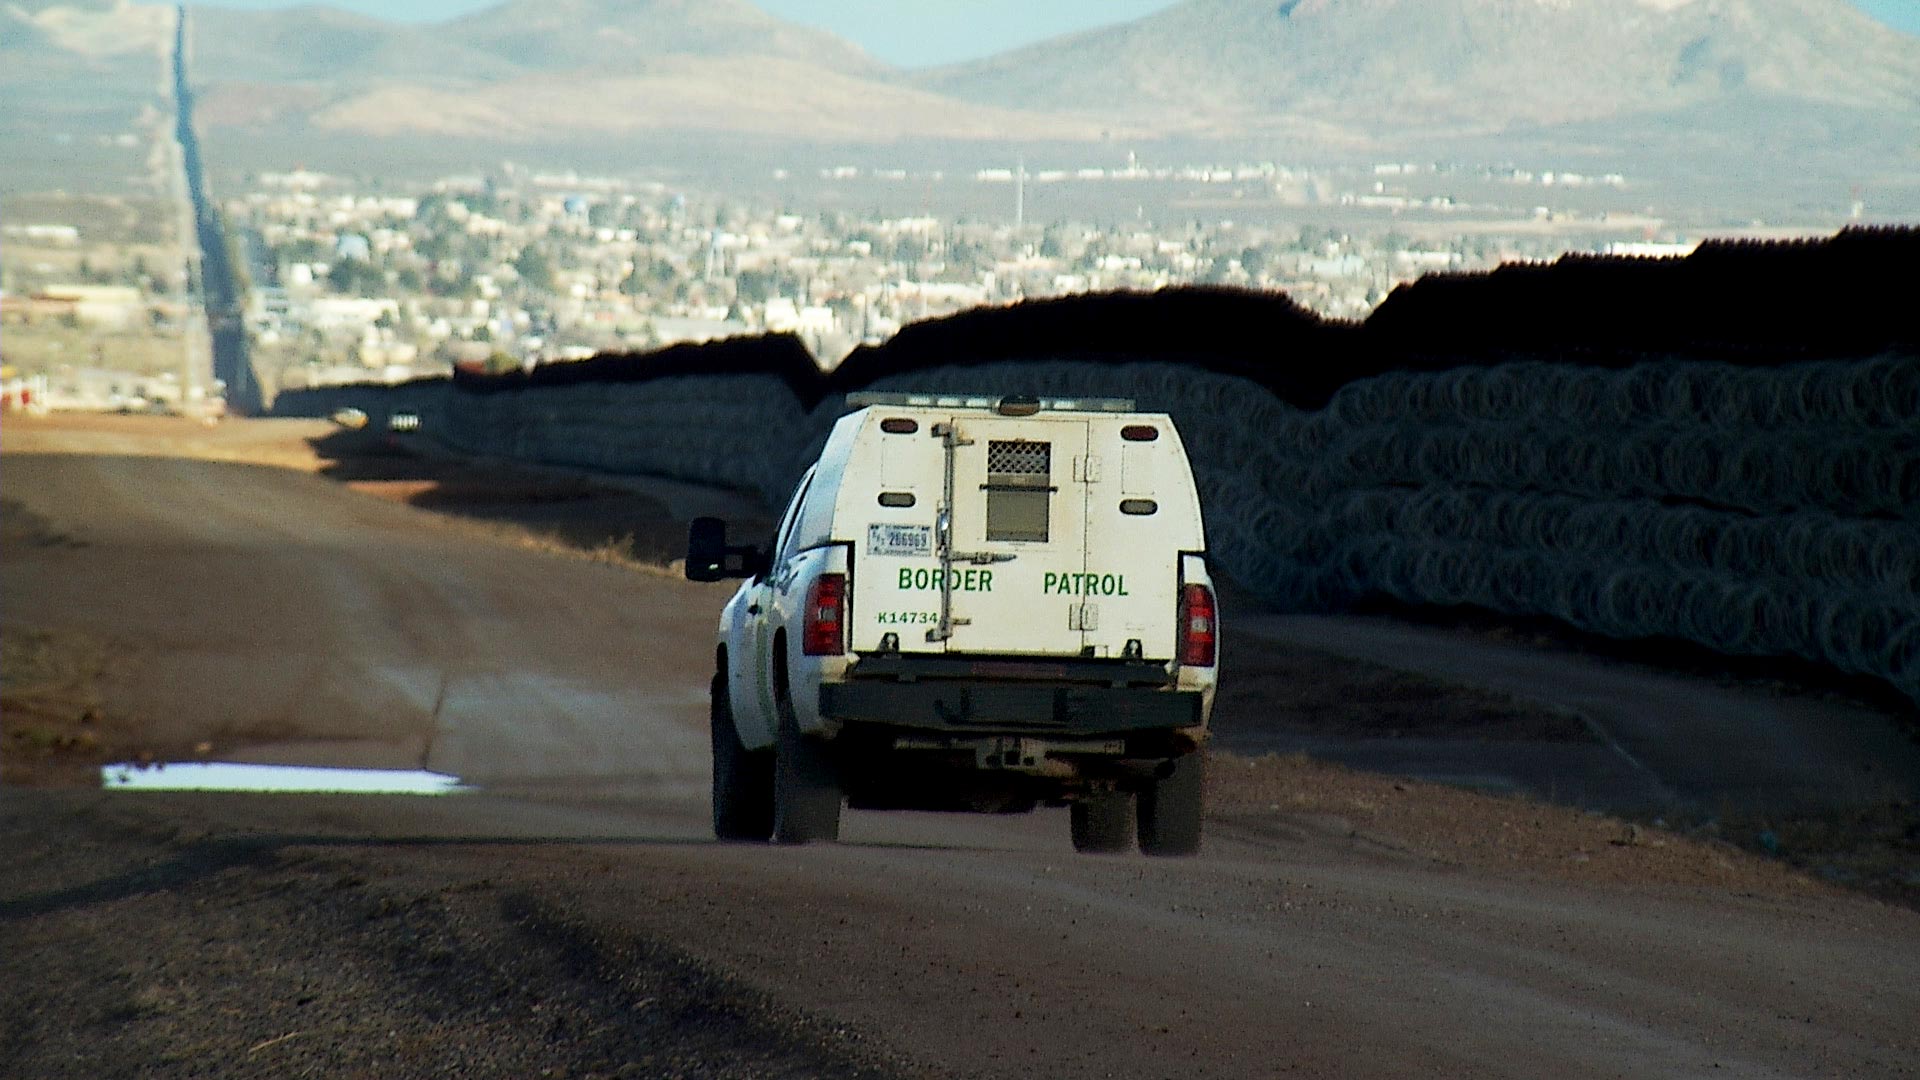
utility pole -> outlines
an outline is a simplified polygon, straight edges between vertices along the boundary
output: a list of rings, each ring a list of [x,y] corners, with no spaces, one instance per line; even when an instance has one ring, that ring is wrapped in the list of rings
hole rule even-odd
[[[1026,176],[1024,165],[1024,157],[1020,155],[1017,159],[1015,174],[1016,190],[1016,228],[1022,228],[1024,224],[1024,188]]]

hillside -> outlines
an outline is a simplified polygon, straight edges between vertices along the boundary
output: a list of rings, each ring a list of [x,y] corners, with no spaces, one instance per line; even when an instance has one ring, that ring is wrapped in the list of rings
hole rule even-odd
[[[893,70],[837,36],[775,19],[747,0],[512,0],[440,25],[401,24],[313,5],[267,12],[194,6],[189,27],[200,124],[230,137],[467,140],[600,148],[623,135],[733,137],[839,144],[911,139],[1058,142],[1196,137],[1228,140],[1257,154],[1341,152],[1497,159],[1528,156],[1523,141],[1636,167],[1707,153],[1788,160],[1847,177],[1913,174],[1912,131],[1920,127],[1920,40],[1883,27],[1840,0],[1188,0],[1143,20],[1051,41],[981,62],[911,74]],[[0,138],[21,146],[70,132],[120,132],[157,99],[172,11],[118,0],[0,2],[0,81],[12,109],[0,110]]]
[[[432,32],[435,39],[453,41],[529,69],[618,72],[662,55],[717,57],[755,55],[802,62],[847,75],[875,76],[890,70],[852,44],[829,33],[781,21],[742,0],[513,0],[456,20]]]
[[[444,136],[514,140],[589,139],[645,133],[719,133],[852,143],[914,137],[991,140],[1016,131],[1027,136],[1079,141],[1095,136],[1092,122],[952,102],[925,91],[842,74],[797,60],[754,56],[710,57],[671,55],[636,63],[622,73],[530,74],[478,86],[437,88],[414,83],[392,83],[309,108],[305,122],[317,130],[373,136]],[[258,103],[247,87],[216,87],[205,103],[225,116]]]
[[[904,137],[989,138],[1015,133],[1031,138],[1084,139],[1099,133],[1093,120],[1039,116],[1020,108],[958,103],[907,83],[893,71],[840,38],[773,18],[743,0],[514,0],[438,26],[411,27],[313,6],[269,13],[197,8],[192,19],[195,82],[201,86],[201,117],[208,125],[262,131],[307,130],[347,135],[562,140],[646,132],[728,133],[853,142]]]
[[[541,75],[626,74],[670,56],[762,56],[807,63],[845,73],[872,74],[883,69],[855,47],[828,34],[780,22],[739,0],[640,0],[515,0],[439,25],[400,24],[318,5],[268,11],[196,7],[191,16],[198,79],[209,83],[324,84],[339,99],[373,83],[472,85]]]
[[[150,57],[166,46],[173,23],[173,13],[165,7],[98,0],[89,3],[24,5],[14,2],[0,2],[0,56],[7,58],[0,79],[27,82],[37,70],[66,71],[89,68],[108,70],[118,59],[130,56]]]
[[[0,182],[47,158],[56,136],[117,134],[131,129],[142,110],[162,105],[160,90],[174,15],[167,7],[95,0],[82,4],[23,4],[15,0],[0,0],[0,164]]]
[[[433,28],[393,23],[327,7],[305,6],[281,10],[190,8],[192,71],[197,86],[239,83],[307,86],[328,99],[353,93],[372,83],[396,80],[443,85],[462,85],[514,76],[520,67]]]
[[[1842,0],[1336,0],[1189,0],[1146,19],[922,74],[920,86],[965,100],[1090,113],[1200,132],[1249,133],[1272,127],[1279,120],[1312,120],[1376,133],[1417,131],[1437,125],[1482,131],[1714,105],[1730,99],[1777,99],[1920,114],[1920,41],[1876,23]]]

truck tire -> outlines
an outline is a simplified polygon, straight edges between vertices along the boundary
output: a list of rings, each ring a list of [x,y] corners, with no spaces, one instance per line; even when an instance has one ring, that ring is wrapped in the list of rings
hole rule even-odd
[[[1190,856],[1198,853],[1201,843],[1206,762],[1205,750],[1197,750],[1173,761],[1171,774],[1155,781],[1138,796],[1137,809],[1140,849],[1150,856]]]
[[[1131,798],[1124,792],[1112,792],[1088,796],[1070,805],[1070,821],[1073,846],[1077,852],[1091,854],[1121,853],[1131,850],[1134,839],[1134,809]]]
[[[750,751],[741,743],[731,715],[726,672],[723,667],[713,678],[710,696],[712,755],[712,815],[715,838],[724,841],[766,842],[774,825],[773,785],[774,754]]]
[[[800,734],[790,698],[784,664],[776,668],[776,704],[779,722],[773,774],[773,841],[780,844],[838,841],[843,795],[834,766],[825,744]]]

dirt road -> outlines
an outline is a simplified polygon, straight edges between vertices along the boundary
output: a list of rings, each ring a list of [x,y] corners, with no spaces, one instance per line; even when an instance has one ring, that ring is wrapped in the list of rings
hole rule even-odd
[[[0,583],[4,629],[103,639],[102,720],[196,741],[216,718],[223,755],[432,766],[479,780],[479,793],[438,798],[0,791],[0,1073],[24,1076],[1270,1076],[1903,1076],[1920,1060],[1920,915],[1835,890],[1729,848],[1540,804],[1351,774],[1293,759],[1219,759],[1206,855],[1191,861],[1075,857],[1061,812],[1006,818],[848,813],[845,845],[803,849],[714,845],[706,839],[703,693],[720,590],[488,541],[477,533],[286,470],[89,452],[85,438],[9,430],[3,482],[11,521]]]
[[[713,619],[725,597],[662,579],[571,559],[507,552],[479,537],[431,525],[433,518],[308,476],[256,465],[88,454],[13,454],[6,461],[6,495],[47,526],[48,535],[0,568],[8,608],[45,629],[105,637],[116,660],[103,685],[105,712],[177,744],[176,732],[212,727],[217,745],[244,760],[430,768],[483,782],[619,778],[648,786],[693,784],[705,768],[705,688],[695,680],[654,676],[709,669],[712,649],[693,628]]]

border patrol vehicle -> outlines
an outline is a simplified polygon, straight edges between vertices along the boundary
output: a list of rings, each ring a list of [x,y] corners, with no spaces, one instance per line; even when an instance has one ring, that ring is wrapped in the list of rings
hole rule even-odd
[[[1139,848],[1150,855],[1192,855],[1200,846],[1207,726],[1214,696],[1218,629],[1198,499],[1181,438],[1166,414],[1139,412],[1126,400],[856,394],[792,496],[769,548],[728,545],[724,521],[702,517],[691,524],[686,576],[698,581],[746,578],[722,614],[712,687],[713,823],[720,839],[795,842],[838,839],[842,808],[1018,812],[1067,803],[1075,848],[1093,853]]]

